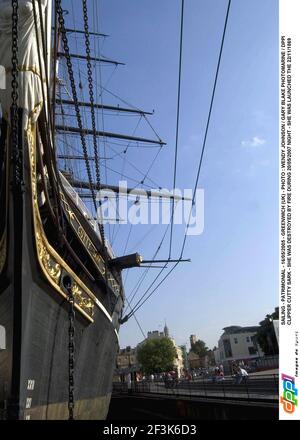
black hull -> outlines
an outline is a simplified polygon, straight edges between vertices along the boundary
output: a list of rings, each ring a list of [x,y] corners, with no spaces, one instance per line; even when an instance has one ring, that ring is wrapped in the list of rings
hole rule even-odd
[[[27,293],[23,295],[22,308],[22,337],[20,355],[20,389],[19,398],[15,399],[11,395],[10,385],[12,380],[12,374],[18,374],[12,367],[13,339],[12,317],[14,304],[12,292],[10,286],[0,295],[0,321],[6,329],[6,338],[7,348],[0,353],[0,399],[7,407],[6,418],[29,419],[68,419],[68,311],[62,304],[53,300],[53,292],[48,292],[32,281],[22,286]],[[116,335],[110,322],[97,310],[93,325],[88,325],[80,318],[76,320],[75,343],[75,408],[74,415],[76,419],[105,419],[109,405],[113,370],[118,343]]]
[[[69,353],[68,349],[69,339],[69,304],[64,295],[59,293],[59,288],[54,288],[41,269],[41,265],[38,259],[30,174],[30,163],[25,144],[24,153],[24,169],[25,185],[16,210],[16,198],[9,188],[10,179],[6,175],[7,199],[0,209],[7,210],[7,223],[4,229],[7,244],[4,266],[0,267],[0,323],[6,329],[6,350],[0,350],[0,414],[2,418],[12,419],[53,420],[68,420],[69,376]],[[97,303],[94,309],[93,320],[89,319],[77,308],[75,312],[75,333],[74,418],[86,420],[91,419],[98,420],[106,418],[109,407],[113,374],[118,347],[117,322],[120,309],[108,312],[98,294]],[[22,243],[16,243],[18,223],[17,212],[22,220],[18,233]],[[103,296],[107,292],[104,285],[98,282],[94,289],[102,289]],[[15,255],[19,246],[20,255]]]

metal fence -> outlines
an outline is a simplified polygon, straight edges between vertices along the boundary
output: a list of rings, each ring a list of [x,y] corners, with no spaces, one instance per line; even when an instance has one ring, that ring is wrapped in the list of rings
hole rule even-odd
[[[149,381],[133,382],[129,385],[126,383],[113,383],[113,393],[146,394],[155,394],[155,395],[198,398],[198,397],[205,398],[232,399],[273,402],[278,400],[279,392],[279,379],[277,374],[269,375],[249,376],[240,383],[237,383],[236,378],[232,377],[225,377],[224,380],[217,381],[212,378],[198,378],[190,381],[186,380],[160,381]]]
[[[279,368],[279,355],[275,355],[271,356],[265,356],[257,359],[256,362],[256,371],[264,371],[268,369],[275,369]]]

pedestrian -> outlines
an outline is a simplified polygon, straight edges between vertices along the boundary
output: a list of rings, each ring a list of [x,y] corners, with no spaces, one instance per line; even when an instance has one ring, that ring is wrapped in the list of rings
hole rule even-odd
[[[216,378],[216,382],[221,382],[226,379],[224,377],[224,372],[219,369],[219,373]]]
[[[237,375],[238,371],[238,366],[234,363],[233,362],[231,367],[232,369],[232,375],[235,376]]]
[[[238,367],[236,376],[235,380],[235,384],[241,384],[242,382],[246,382],[247,378],[248,378],[248,374],[246,370],[240,367]]]
[[[131,373],[128,373],[127,376],[127,385],[128,393],[131,394],[132,392],[132,382]]]

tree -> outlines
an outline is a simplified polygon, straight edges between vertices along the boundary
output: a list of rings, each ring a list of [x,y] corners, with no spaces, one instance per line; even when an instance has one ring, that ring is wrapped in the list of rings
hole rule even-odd
[[[173,369],[174,361],[176,357],[176,350],[172,342],[169,338],[163,337],[165,338],[146,340],[139,348],[137,353],[137,357],[138,361],[141,365],[143,370],[146,374],[154,373],[158,373],[166,371]]]
[[[259,323],[260,327],[257,332],[257,341],[265,354],[270,355],[278,354],[279,350],[276,336],[273,324],[273,320],[279,319],[279,309],[277,306],[274,313],[266,315],[265,319]]]
[[[209,351],[209,350],[204,341],[200,340],[197,340],[191,347],[191,351],[199,356],[200,358],[206,356]]]

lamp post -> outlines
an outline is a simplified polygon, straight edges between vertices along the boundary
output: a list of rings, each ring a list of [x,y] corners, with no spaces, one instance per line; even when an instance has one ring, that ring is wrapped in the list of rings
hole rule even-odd
[[[270,332],[268,332],[267,336],[268,344],[270,348],[271,352],[274,357],[275,353],[275,352]],[[273,325],[273,319],[270,315],[269,319],[270,325],[271,323],[271,329]]]

